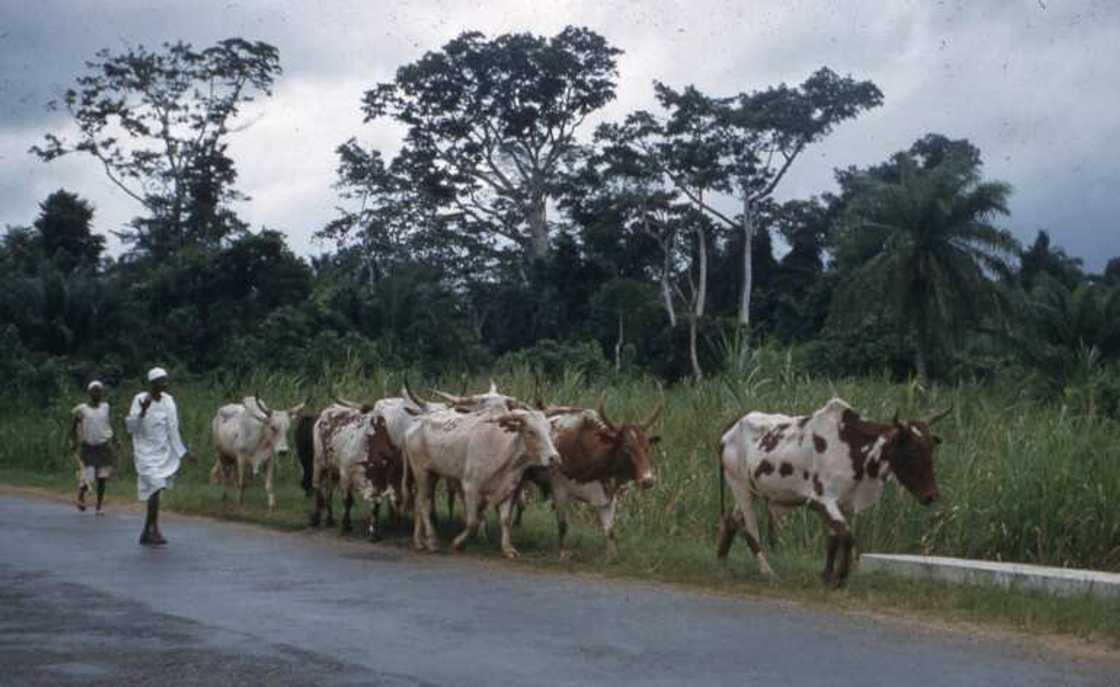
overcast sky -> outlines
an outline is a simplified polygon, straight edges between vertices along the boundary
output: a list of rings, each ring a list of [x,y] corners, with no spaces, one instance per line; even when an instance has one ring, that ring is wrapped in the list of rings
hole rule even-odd
[[[833,167],[877,163],[929,131],[968,138],[982,150],[986,176],[1012,184],[1012,215],[1001,222],[1027,242],[1041,229],[1049,230],[1055,242],[1097,272],[1120,251],[1120,93],[1120,3],[1043,0],[842,2],[829,0],[766,2],[569,0],[439,1],[275,1],[185,2],[134,0],[0,0],[0,226],[31,224],[40,201],[61,186],[94,202],[96,231],[108,233],[141,212],[141,208],[110,184],[94,160],[74,155],[45,165],[26,152],[45,132],[66,133],[67,115],[47,112],[44,104],[67,88],[98,49],[185,40],[200,48],[233,35],[277,46],[284,71],[273,98],[251,106],[243,119],[252,123],[231,140],[231,153],[241,174],[239,188],[253,198],[236,209],[253,226],[284,230],[298,253],[323,251],[310,236],[335,215],[335,146],[352,136],[392,153],[401,133],[385,123],[361,124],[360,96],[376,83],[391,79],[397,67],[440,47],[464,30],[554,34],[568,24],[589,26],[621,50],[618,96],[601,117],[614,120],[637,108],[654,108],[651,83],[655,78],[678,88],[691,83],[710,95],[728,95],[784,82],[796,84],[821,66],[875,82],[884,93],[884,106],[844,125],[801,157],[777,193],[779,199],[805,197],[833,188]]]

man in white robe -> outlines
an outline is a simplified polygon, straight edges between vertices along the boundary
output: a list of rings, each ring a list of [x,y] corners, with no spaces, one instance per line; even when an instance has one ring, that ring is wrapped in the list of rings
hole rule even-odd
[[[183,459],[193,462],[180,434],[179,417],[174,399],[166,392],[168,377],[166,370],[156,367],[148,372],[149,391],[137,394],[133,399],[125,423],[133,441],[133,451],[138,483],[138,499],[148,503],[146,522],[140,540],[141,545],[159,546],[167,543],[159,528],[158,521],[160,492],[171,485]]]

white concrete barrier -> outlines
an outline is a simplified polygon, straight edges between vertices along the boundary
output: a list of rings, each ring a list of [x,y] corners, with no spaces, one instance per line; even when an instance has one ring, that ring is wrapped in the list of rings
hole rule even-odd
[[[866,571],[879,571],[913,577],[963,583],[995,584],[999,586],[1041,590],[1056,594],[1068,595],[1087,594],[1104,597],[1120,596],[1120,574],[1087,570],[928,556],[883,554],[862,554],[860,558],[860,568]]]

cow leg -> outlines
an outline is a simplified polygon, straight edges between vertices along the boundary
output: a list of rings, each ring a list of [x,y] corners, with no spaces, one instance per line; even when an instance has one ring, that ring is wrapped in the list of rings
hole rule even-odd
[[[269,511],[274,511],[276,507],[276,503],[273,486],[274,463],[274,459],[270,457],[266,468],[265,477],[265,487],[268,499],[268,507]]]
[[[568,495],[566,490],[558,485],[554,492],[553,501],[557,524],[559,555],[561,559],[566,559],[570,557],[571,553],[566,547],[566,536],[568,529],[567,515]]]
[[[617,500],[612,497],[607,505],[598,507],[598,512],[600,523],[607,541],[607,555],[609,561],[617,558],[618,554],[617,542],[614,531],[615,512]]]
[[[760,571],[765,575],[776,579],[776,576],[761,545],[761,540],[757,521],[753,506],[753,496],[748,485],[737,479],[733,471],[728,471],[725,466],[725,472],[728,484],[736,502],[738,512],[734,514],[735,521],[735,531],[725,524],[721,529],[721,540],[717,549],[717,556],[724,545],[723,538],[727,536],[733,537],[736,529],[741,534],[758,561]],[[730,543],[726,543],[726,548],[730,549]]]
[[[511,537],[513,517],[513,509],[517,498],[511,498],[504,501],[498,506],[501,529],[501,546],[503,554],[506,558],[512,559],[519,556],[519,552],[513,547]]]
[[[348,489],[344,491],[344,512],[341,524],[341,533],[345,534],[351,532],[352,530],[351,512],[354,500],[352,490]]]
[[[328,527],[333,527],[335,523],[333,508],[333,495],[336,486],[334,476],[328,472],[324,489],[324,503],[327,514],[324,524]]]
[[[238,502],[239,506],[244,506],[244,495],[246,487],[245,469],[244,468],[245,465],[243,460],[239,458],[236,462],[237,466],[238,492]]]
[[[464,530],[453,540],[453,548],[457,551],[462,551],[465,547],[467,540],[471,537],[477,534],[479,526],[481,513],[480,500],[477,494],[464,490],[464,509],[466,520],[466,525]]]
[[[370,519],[367,536],[371,541],[379,541],[381,538],[380,515],[382,496],[377,494],[372,500],[370,514]]]
[[[740,519],[736,510],[723,515],[720,520],[717,538],[717,557],[721,562],[725,561],[733,544],[740,527]]]
[[[414,473],[415,489],[416,487],[414,518],[414,547],[418,550],[426,550],[434,552],[438,549],[431,512],[432,496],[431,474],[425,470],[419,470]]]
[[[810,502],[810,507],[820,515],[831,531],[826,560],[826,566],[822,574],[823,581],[836,587],[841,586],[850,572],[851,553],[854,542],[849,525],[843,513],[834,501],[820,502]],[[842,554],[840,558],[840,568],[834,573],[834,566],[837,552]]]

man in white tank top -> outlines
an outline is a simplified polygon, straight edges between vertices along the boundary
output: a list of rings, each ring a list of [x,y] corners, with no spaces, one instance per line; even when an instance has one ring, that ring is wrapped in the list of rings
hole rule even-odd
[[[96,479],[96,514],[101,515],[107,480],[111,477],[115,456],[116,441],[111,427],[109,403],[103,401],[104,387],[101,382],[94,380],[88,386],[89,402],[76,405],[72,410],[71,447],[76,451],[82,466],[79,475],[79,485],[75,504],[80,511],[86,511],[85,496]]]

